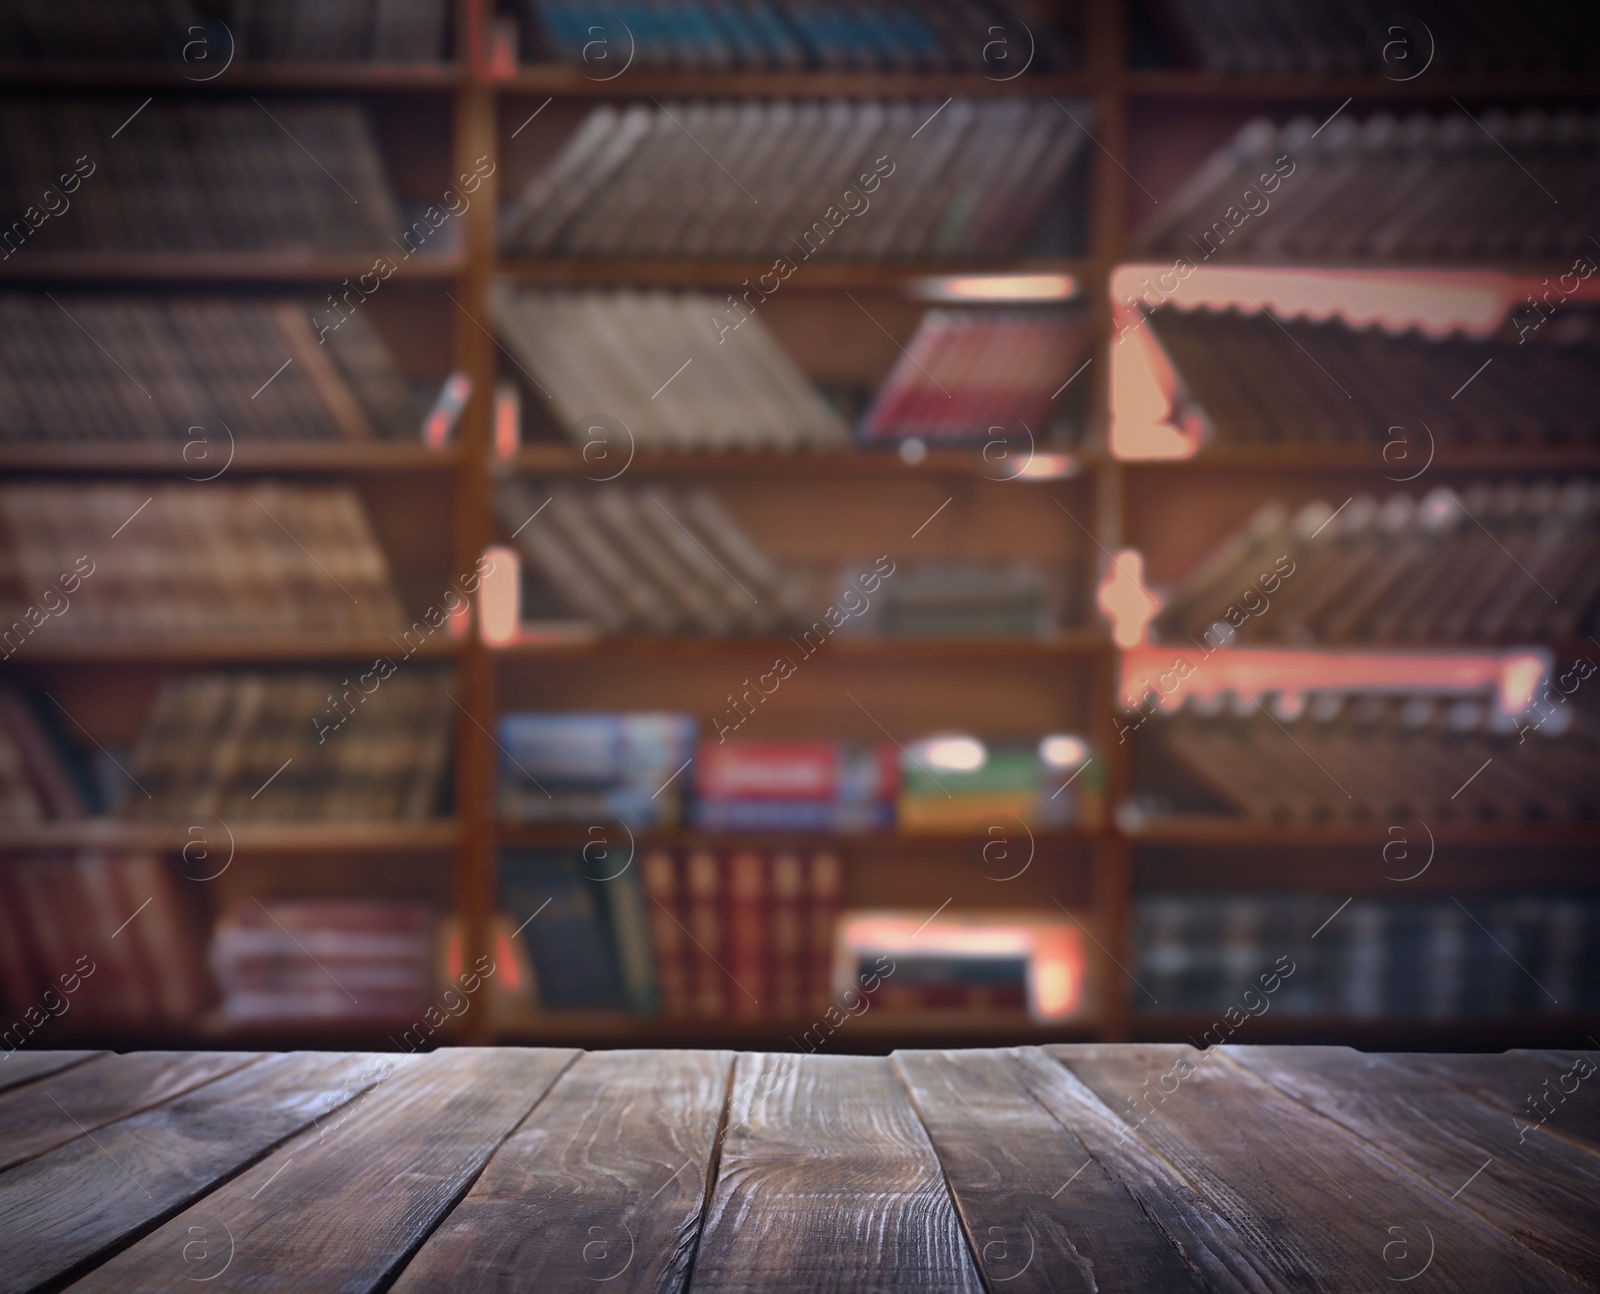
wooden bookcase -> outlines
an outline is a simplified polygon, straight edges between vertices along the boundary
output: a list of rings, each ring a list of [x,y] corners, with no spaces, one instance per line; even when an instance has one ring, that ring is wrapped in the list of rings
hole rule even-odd
[[[1186,462],[1123,464],[1106,453],[1111,269],[1127,258],[1128,232],[1249,117],[1407,106],[1593,100],[1595,87],[1566,79],[1231,78],[1129,68],[1124,0],[1060,7],[1082,30],[1082,69],[998,83],[981,76],[632,73],[601,84],[566,66],[533,66],[496,80],[479,64],[493,0],[457,0],[454,64],[414,69],[239,67],[200,87],[161,67],[6,67],[7,92],[202,95],[259,92],[360,96],[374,106],[390,176],[404,195],[433,193],[486,154],[498,163],[462,220],[457,251],[412,260],[371,310],[407,374],[432,381],[462,370],[475,382],[452,446],[241,446],[231,474],[350,480],[367,503],[410,610],[420,609],[501,536],[490,501],[500,473],[555,480],[577,472],[577,456],[562,445],[529,445],[507,464],[493,457],[492,398],[505,361],[490,324],[494,282],[735,287],[751,266],[507,259],[496,252],[495,213],[591,104],[604,99],[1028,94],[1082,97],[1094,105],[1087,245],[1083,255],[1027,264],[1076,276],[1096,330],[1086,439],[1072,480],[991,482],[964,453],[938,450],[913,467],[888,454],[639,455],[632,478],[710,481],[774,551],[833,557],[859,555],[951,500],[935,544],[1083,553],[1091,571],[1125,543],[1146,552],[1152,580],[1166,581],[1266,497],[1315,498],[1339,478],[1379,485],[1381,462],[1264,451],[1212,451]],[[474,632],[431,649],[456,668],[455,818],[423,827],[266,826],[238,833],[239,868],[219,894],[394,893],[428,898],[462,916],[467,958],[487,949],[498,846],[566,840],[573,833],[498,825],[494,812],[496,717],[513,707],[684,708],[707,718],[771,643],[684,639],[492,650]],[[1380,838],[1174,822],[1129,836],[1108,812],[1106,826],[1041,835],[1027,875],[1006,886],[981,874],[977,841],[842,837],[846,906],[1074,909],[1097,942],[1093,1019],[1068,1029],[1039,1029],[1009,1018],[874,1013],[839,1034],[840,1048],[1184,1035],[1194,1021],[1138,1018],[1129,981],[1131,907],[1137,888],[1172,884],[1341,891],[1370,883]],[[759,736],[912,737],[944,725],[1020,735],[1064,728],[1083,733],[1105,765],[1109,806],[1127,798],[1132,770],[1113,726],[1118,660],[1089,590],[1089,627],[1048,641],[840,643],[806,672],[787,709],[774,708]],[[378,644],[259,643],[248,651],[177,638],[153,648],[33,655],[25,677],[51,687],[107,743],[130,743],[162,678],[210,663],[355,662]],[[830,263],[807,272],[763,316],[809,372],[881,380],[896,354],[844,294],[853,293],[903,343],[921,310],[900,292],[906,278],[931,268]],[[0,267],[0,284],[136,285],[254,292],[324,289],[370,263],[355,257],[27,256]],[[460,1042],[783,1046],[792,1021],[761,1024],[553,1015],[497,1021],[483,1008],[464,1017]],[[1520,850],[1528,869],[1507,875],[1504,851],[1467,861],[1456,892],[1483,892],[1529,884],[1583,888],[1579,863],[1600,832],[1515,831],[1460,843]],[[171,477],[184,470],[175,448],[62,444],[0,447],[0,469],[11,475]],[[1582,1032],[1476,1022],[1430,1028],[1300,1020],[1279,1036],[1566,1042]],[[1600,451],[1526,459],[1510,453],[1439,464],[1440,481],[1502,471],[1593,470]],[[12,846],[145,843],[136,831],[56,823],[15,835]]]

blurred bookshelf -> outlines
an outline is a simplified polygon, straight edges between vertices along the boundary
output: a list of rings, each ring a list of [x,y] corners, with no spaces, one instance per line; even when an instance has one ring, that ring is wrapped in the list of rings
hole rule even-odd
[[[1233,435],[1219,394],[1199,380],[1156,386],[1132,417],[1120,374],[1133,350],[1183,371],[1175,336],[1197,311],[1270,316],[1317,351],[1315,328],[1372,329],[1372,316],[1344,280],[1365,273],[1500,277],[1500,314],[1468,328],[1470,346],[1495,341],[1502,371],[1516,357],[1509,316],[1578,255],[1523,250],[1496,228],[1499,249],[1389,257],[1298,251],[1287,243],[1257,257],[1190,253],[1147,222],[1181,207],[1203,231],[1228,206],[1182,206],[1207,161],[1263,117],[1278,133],[1300,119],[1355,136],[1381,113],[1440,118],[1489,108],[1556,114],[1596,108],[1592,57],[1576,45],[1541,62],[1537,40],[1517,26],[1521,68],[1492,52],[1471,55],[1474,28],[1452,27],[1439,36],[1441,64],[1411,78],[1359,52],[1370,33],[1346,32],[1341,65],[1297,65],[1280,16],[1262,24],[1252,71],[1221,64],[1193,29],[1198,8],[1174,0],[993,4],[983,8],[1009,42],[1025,31],[1039,62],[1014,76],[1020,43],[1000,53],[942,34],[943,54],[921,45],[892,68],[885,52],[818,51],[805,67],[751,64],[741,70],[721,54],[646,49],[641,65],[615,70],[565,58],[537,3],[481,0],[409,7],[438,30],[392,60],[251,54],[290,37],[253,25],[215,77],[153,20],[135,57],[114,61],[85,40],[82,58],[40,36],[26,57],[0,56],[7,105],[86,104],[69,108],[106,128],[136,112],[285,105],[310,122],[328,105],[355,109],[365,123],[364,144],[340,136],[384,190],[407,244],[376,238],[360,251],[353,209],[300,161],[284,187],[295,188],[325,237],[291,246],[238,204],[208,217],[216,237],[177,241],[138,227],[176,209],[142,198],[138,217],[96,224],[97,234],[71,229],[72,249],[40,239],[0,261],[0,289],[7,295],[49,292],[115,311],[125,301],[239,303],[276,312],[298,307],[337,344],[351,285],[388,256],[394,284],[357,294],[350,317],[385,350],[384,388],[360,360],[336,357],[280,415],[284,428],[328,424],[318,437],[256,434],[248,387],[205,402],[198,429],[110,430],[112,398],[55,396],[33,415],[46,434],[0,436],[0,471],[19,486],[346,489],[373,544],[390,619],[365,628],[281,624],[235,629],[188,607],[163,632],[134,632],[110,618],[93,634],[48,620],[9,658],[5,683],[25,694],[83,766],[71,771],[137,796],[118,777],[150,732],[159,699],[188,679],[230,676],[232,687],[269,689],[274,678],[327,676],[329,703],[296,720],[327,723],[360,703],[346,690],[378,657],[441,673],[450,738],[433,791],[416,792],[413,815],[354,820],[332,798],[324,820],[229,815],[225,806],[250,801],[245,791],[208,790],[205,811],[172,810],[173,821],[129,821],[114,808],[6,824],[0,863],[93,856],[82,867],[86,894],[133,909],[133,881],[104,879],[117,858],[162,857],[175,879],[167,921],[189,923],[188,970],[127,964],[133,980],[157,986],[164,976],[188,977],[182,1006],[86,1012],[50,1024],[55,1043],[168,1039],[175,1044],[348,1046],[357,1035],[381,1049],[485,955],[523,982],[519,993],[488,978],[490,999],[431,1027],[427,1041],[787,1047],[830,1010],[830,992],[855,980],[843,954],[811,966],[804,1004],[754,1010],[732,988],[631,1009],[541,1005],[535,970],[545,918],[509,903],[501,887],[507,859],[522,858],[531,877],[558,857],[618,849],[617,822],[513,822],[502,811],[508,759],[503,721],[512,715],[678,713],[695,719],[701,743],[776,655],[795,657],[794,681],[784,678],[785,701],[760,710],[748,736],[778,746],[901,747],[900,776],[914,779],[912,751],[944,734],[981,735],[993,753],[1070,735],[1082,751],[1058,779],[1093,770],[1074,786],[1077,820],[1068,823],[976,806],[960,827],[907,831],[904,819],[871,830],[707,829],[686,821],[640,827],[626,835],[629,861],[670,857],[685,888],[697,858],[717,858],[720,890],[698,908],[659,903],[662,891],[639,890],[630,921],[655,921],[657,908],[681,927],[729,940],[740,919],[775,930],[780,909],[735,906],[734,870],[765,867],[764,903],[783,885],[785,858],[838,860],[837,888],[817,911],[926,917],[957,960],[1023,909],[1052,921],[1075,940],[1071,1005],[1042,1008],[1039,983],[1018,981],[1011,963],[1000,981],[917,988],[886,982],[904,998],[870,995],[873,1009],[832,1029],[824,1045],[838,1051],[898,1046],[1197,1037],[1233,1001],[1216,988],[1217,1008],[1152,1009],[1140,987],[1151,950],[1141,943],[1141,906],[1174,895],[1347,896],[1511,904],[1520,893],[1584,898],[1594,890],[1580,862],[1600,832],[1586,800],[1523,815],[1490,807],[1477,817],[1430,823],[1440,862],[1459,866],[1459,891],[1437,877],[1411,888],[1387,876],[1389,827],[1401,821],[1388,805],[1361,822],[1308,808],[1299,819],[1199,809],[1165,784],[1151,753],[1175,716],[1157,714],[1132,741],[1118,740],[1133,714],[1134,667],[1163,645],[1191,650],[1160,621],[1128,640],[1099,607],[1125,553],[1138,553],[1142,585],[1170,602],[1216,547],[1276,501],[1290,514],[1318,501],[1582,479],[1600,463],[1591,414],[1560,433],[1440,438],[1418,478],[1404,481],[1421,449],[1414,427],[1398,452],[1388,419],[1364,401],[1365,434],[1267,444]],[[997,207],[988,239],[960,235],[971,215],[952,208],[946,232],[894,214],[900,241],[852,232],[836,253],[803,257],[781,290],[757,290],[753,311],[736,308],[774,263],[737,190],[692,196],[650,170],[649,149],[631,153],[623,196],[634,205],[590,227],[532,190],[583,131],[653,130],[658,147],[690,106],[713,125],[717,150],[740,148],[738,129],[773,129],[784,112],[855,113],[855,124],[919,120],[956,184],[1014,192],[973,141],[1006,138],[1003,111],[1040,124],[1038,157],[1055,158],[1046,192],[1016,182],[1017,209],[1039,207],[1026,222]],[[535,509],[560,496],[569,512],[557,537],[585,552],[584,510],[627,492],[604,525],[637,532],[631,551],[642,568],[650,547],[671,548],[672,532],[640,520],[661,497],[674,505],[670,517],[710,557],[719,523],[675,511],[709,495],[707,516],[726,516],[775,574],[773,601],[787,606],[785,588],[806,613],[759,624],[730,595],[722,616],[680,616],[669,630],[633,621],[608,629],[561,602],[560,548],[536,540]],[[1582,1010],[1517,999],[1498,1016],[1366,1003],[1362,1014],[1315,1005],[1251,1024],[1249,1039],[1469,1048],[1574,1043],[1600,1022],[1594,967],[1564,970]],[[1020,376],[998,457],[982,436],[943,439],[904,420],[918,406],[916,370],[959,328],[1003,313],[1056,318],[1060,333],[1035,373]],[[393,973],[410,1003],[379,1020],[321,998],[312,1015],[277,1019],[251,965],[275,937],[248,906],[285,913],[284,931],[361,932],[401,942],[350,974]],[[751,352],[788,404],[775,416],[805,425],[805,435],[762,439],[736,426],[766,419],[768,406],[735,406],[742,377],[733,362],[701,395],[682,394],[722,360],[716,339],[675,392],[672,365],[637,332],[666,299],[688,299],[736,330],[723,352]],[[894,615],[998,615],[977,593],[1013,594],[1036,618],[1019,630],[1015,621],[979,631],[885,630],[831,635],[815,660],[796,640],[837,594],[842,574],[879,553],[895,555]],[[637,408],[662,414],[663,429],[629,432],[625,464],[612,476],[623,446],[585,444],[583,420],[596,417],[580,381],[565,389],[561,330],[518,325],[564,309],[562,326],[583,337],[630,337],[627,381],[639,386]],[[1271,642],[1294,653],[1544,650],[1553,677],[1593,647],[1585,632],[1468,642],[1423,634],[1401,643],[1325,632],[1310,642]],[[833,175],[819,156],[794,155],[784,210],[802,231],[828,208]],[[1138,279],[1187,254],[1204,264],[1193,288],[1144,311],[1131,333]],[[568,929],[624,942],[611,898],[580,868]],[[1299,282],[1252,313],[1230,270],[1271,271]],[[1263,387],[1323,380],[1290,350],[1246,373]],[[420,434],[390,435],[386,417],[414,426],[448,403],[440,395],[455,374],[471,380],[430,444]],[[408,234],[476,174],[470,201],[424,235],[428,250],[413,254]],[[1048,284],[1044,301],[983,298],[991,277]],[[244,950],[222,995],[213,982],[220,958],[213,931],[226,931]],[[1253,693],[1270,706],[1336,690],[1304,679]],[[282,602],[341,597],[312,570],[284,575],[297,591]],[[516,572],[465,591],[461,579],[491,554]],[[654,238],[649,201],[687,215],[673,238]],[[161,597],[195,575],[177,559],[149,576]],[[1390,334],[1417,325],[1401,291],[1379,318]],[[441,951],[416,932],[414,908],[447,920]],[[1541,941],[1510,916],[1483,909],[1482,920],[1511,939]],[[14,958],[7,994],[30,1002],[36,975]],[[1023,447],[1009,422],[1018,408],[1043,408]],[[316,344],[291,349],[298,381],[313,367]],[[228,874],[213,880],[196,859],[213,860],[226,841]],[[287,759],[295,750],[274,733],[248,739]],[[1590,286],[1560,302],[1569,319],[1590,304]],[[443,591],[462,586],[471,616],[443,604]],[[626,997],[629,972],[611,967],[613,998]],[[980,292],[976,298],[930,296],[930,285]],[[700,984],[693,963],[655,967]],[[35,571],[8,554],[5,582]],[[88,177],[78,206],[116,176]],[[1321,305],[1296,307],[1293,292],[1322,292]],[[777,994],[784,971],[752,969]],[[205,31],[206,57],[222,57],[215,27]],[[221,165],[219,154],[198,154],[196,175]],[[1278,950],[1260,934],[1255,953],[1265,965]],[[1287,422],[1289,397],[1259,418]],[[1451,329],[1434,321],[1413,334],[1437,339]],[[1028,862],[1011,878],[1013,853],[1025,844]],[[229,246],[248,227],[260,245]],[[81,372],[54,375],[59,386],[82,381]]]

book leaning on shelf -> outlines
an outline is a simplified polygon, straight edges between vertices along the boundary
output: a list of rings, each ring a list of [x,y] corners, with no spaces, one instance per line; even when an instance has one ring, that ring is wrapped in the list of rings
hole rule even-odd
[[[1322,895],[1153,893],[1138,897],[1134,914],[1135,973],[1165,1011],[1218,1011],[1236,1004],[1258,975],[1277,967],[1282,980],[1263,1013],[1363,1018],[1452,1019],[1583,1013],[1600,1006],[1600,906],[1591,895],[1528,895],[1473,899],[1464,906],[1451,899],[1355,900],[1328,921],[1341,899]]]
[[[1339,506],[1316,500],[1292,514],[1279,503],[1268,504],[1212,552],[1171,595],[1155,622],[1162,640],[1212,649],[1224,642],[1516,643],[1573,641],[1600,628],[1600,485],[1575,478],[1567,481],[1475,483],[1457,492],[1441,485],[1421,497],[1395,492],[1381,502],[1362,494]]]
[[[0,859],[0,994],[6,1013],[0,1028],[0,1051],[10,1052],[39,1031],[41,1046],[60,1045],[46,1040],[52,1031],[95,1030],[109,1034],[130,1034],[142,1029],[193,1027],[215,992],[205,971],[197,913],[192,912],[167,861],[151,854],[84,850],[74,854],[36,854]]]
[[[614,419],[627,429],[621,443],[647,450],[840,448],[848,444],[848,429],[759,319],[707,294],[621,290],[503,292],[495,299],[498,329],[510,354],[537,382],[539,389],[525,400],[523,407],[580,446],[615,437]]]
[[[271,481],[238,486],[220,482],[187,485],[73,484],[46,482],[0,486],[0,651],[15,652],[133,640],[169,640],[187,635],[244,638],[398,633],[406,624],[386,560],[358,495],[346,485],[282,485]],[[75,574],[69,596],[45,600],[45,615],[34,604],[64,573]]]
[[[557,155],[502,211],[500,241],[507,255],[772,262],[773,270],[745,292],[771,293],[813,259],[933,263],[1076,252],[1082,233],[1072,227],[1086,190],[1079,164],[1087,138],[1051,99],[956,99],[949,100],[751,101],[595,107]],[[1073,101],[1077,120],[1092,125],[1089,107]]]
[[[1397,333],[1376,324],[1357,328],[1342,320],[1279,319],[1269,311],[1157,308],[1146,317],[1176,374],[1179,392],[1173,422],[1196,417],[1212,445],[1346,446],[1366,450],[1395,480],[1425,467],[1438,447],[1558,449],[1593,445],[1600,434],[1592,411],[1600,401],[1600,316],[1575,303],[1563,308],[1559,327],[1540,328],[1548,303],[1536,308],[1516,305],[1503,325],[1488,337],[1431,337],[1417,329]],[[1310,355],[1344,386],[1349,400],[1329,400]],[[1456,399],[1471,378],[1472,399]]]
[[[244,62],[427,64],[442,60],[448,0],[215,0],[202,4],[185,0],[77,0],[69,5],[14,5],[0,13],[0,47],[6,60],[38,60],[67,63],[89,61],[157,65],[172,64],[195,79],[206,79],[231,59]]]
[[[1212,259],[1281,263],[1312,261],[1379,261],[1553,260],[1587,279],[1600,261],[1587,237],[1600,221],[1600,183],[1595,179],[1600,151],[1600,116],[1590,111],[1525,109],[1514,116],[1496,109],[1478,113],[1477,124],[1464,113],[1414,114],[1402,119],[1381,112],[1361,122],[1346,114],[1324,124],[1302,117],[1280,127],[1261,118],[1251,122],[1198,169],[1187,183],[1140,230],[1135,244],[1142,253],[1171,255],[1198,265]],[[1528,178],[1535,173],[1554,203],[1541,201]],[[1508,201],[1509,194],[1526,188],[1534,196],[1527,202]]]
[[[422,821],[438,816],[444,801],[452,712],[441,670],[412,663],[386,677],[325,672],[202,674],[166,682],[134,750],[131,775],[136,787],[121,800],[121,816],[128,821],[163,823],[221,820],[225,824],[259,821]]]
[[[0,422],[0,441],[163,441],[184,447],[172,460],[192,468],[191,480],[228,466],[233,445],[254,442],[416,440],[423,412],[378,332],[359,311],[318,344],[316,304],[248,299],[65,296],[65,300],[21,292],[0,294],[0,327],[8,341],[0,356],[0,398],[7,412]]]
[[[129,115],[129,102],[71,99],[14,101],[0,108],[0,211],[27,213],[75,157],[90,168],[54,217],[38,223],[19,219],[0,233],[0,256],[91,252],[144,253],[240,252],[330,254],[388,250],[404,222],[389,186],[369,119],[359,103],[297,100],[152,102],[108,148],[108,140]]]

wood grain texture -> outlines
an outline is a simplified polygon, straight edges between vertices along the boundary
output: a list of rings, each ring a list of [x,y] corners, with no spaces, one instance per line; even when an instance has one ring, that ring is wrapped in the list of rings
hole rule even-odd
[[[1592,1287],[1600,1287],[1600,1154],[1559,1138],[1529,1136],[1525,1124],[1429,1076],[1396,1064],[1386,1058],[1337,1047],[1225,1047],[1224,1055],[1361,1139],[1525,1247]]]
[[[170,1290],[186,1275],[198,1281],[220,1275],[221,1244],[228,1244],[227,1289],[358,1292],[375,1288],[403,1264],[468,1188],[493,1153],[574,1058],[572,1050],[446,1049],[425,1055],[378,1057],[391,1069],[343,1108],[220,1187],[90,1274],[74,1289],[124,1292]],[[197,1236],[206,1244],[202,1256],[190,1247]]]
[[[267,1058],[162,1105],[97,1130],[0,1174],[0,1291],[27,1290],[91,1260],[100,1259],[155,1220],[184,1205],[282,1140],[357,1095],[369,1058],[357,1054],[294,1053]]]
[[[708,1192],[734,1059],[732,1052],[614,1052],[583,1055],[498,1150],[472,1189],[407,1266],[394,1287],[395,1291],[581,1289],[596,1281],[611,1289],[671,1291],[684,1290]]]
[[[107,1055],[0,1096],[0,1170],[35,1157],[102,1126],[157,1105],[243,1067],[260,1058],[256,1053],[197,1053],[141,1052],[122,1055]]]
[[[1465,1092],[1525,1123],[1544,1123],[1539,1130],[1600,1149],[1600,1052],[1513,1051],[1497,1055],[1392,1054],[1386,1059]],[[1583,1068],[1575,1068],[1581,1060],[1597,1068],[1595,1073],[1582,1079]]]
[[[0,1057],[0,1092],[83,1063],[106,1053],[98,1051],[59,1051],[11,1051]]]
[[[1178,1251],[1104,1166],[1094,1161],[1080,1138],[1060,1123],[1030,1093],[1017,1069],[1017,1055],[1001,1050],[898,1051],[891,1058],[932,1141],[985,1281],[1010,1291],[1180,1291],[1206,1288]]]
[[[879,1058],[743,1054],[737,1064],[719,1170],[694,1265],[693,1290],[774,1290],[979,1291],[982,1287],[931,1144],[888,1060]]]
[[[1328,1291],[1379,1289],[1427,1270],[1436,1283],[1455,1289],[1576,1290],[1584,1287],[1542,1258],[1520,1247],[1448,1196],[1458,1183],[1438,1188],[1220,1054],[1205,1055],[1185,1046],[1088,1046],[1047,1048],[1104,1102],[1125,1106],[1127,1093],[1148,1094],[1135,1136],[1160,1157],[1215,1214],[1228,1218],[1245,1244],[1236,1254],[1265,1288]]]

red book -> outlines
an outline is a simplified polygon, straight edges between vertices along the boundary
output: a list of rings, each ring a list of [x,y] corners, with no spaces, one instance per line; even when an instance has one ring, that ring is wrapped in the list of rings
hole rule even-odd
[[[842,887],[842,869],[839,856],[830,851],[818,851],[810,857],[807,872],[807,960],[806,993],[811,1009],[820,1012],[831,1003],[834,942],[835,929]]]
[[[783,851],[772,857],[770,873],[770,976],[771,1018],[787,1021],[800,1019],[806,1004],[807,946],[804,918],[805,868],[798,853]]]
[[[696,759],[697,790],[701,797],[712,799],[770,799],[831,801],[835,796],[838,784],[839,748],[834,742],[737,742],[729,743],[703,743]]]
[[[141,955],[137,937],[129,932],[130,920],[143,899],[130,901],[127,887],[119,884],[119,867],[114,860],[97,850],[84,850],[73,862],[87,906],[84,930],[86,949],[105,971],[105,978],[95,981],[96,1003],[116,1026],[132,1028],[150,1023],[156,1013],[152,971]],[[148,909],[134,919],[141,920],[148,916]]]
[[[725,1013],[727,1002],[727,976],[723,968],[725,953],[723,933],[721,868],[716,853],[706,849],[697,849],[690,853],[685,868],[687,899],[687,929],[691,938],[690,959],[693,1013],[704,1018],[719,1018]]]
[[[767,859],[756,850],[739,850],[727,857],[727,969],[730,977],[729,996],[734,1016],[743,1020],[758,1019],[771,1013],[766,969],[768,941],[767,922]]]

